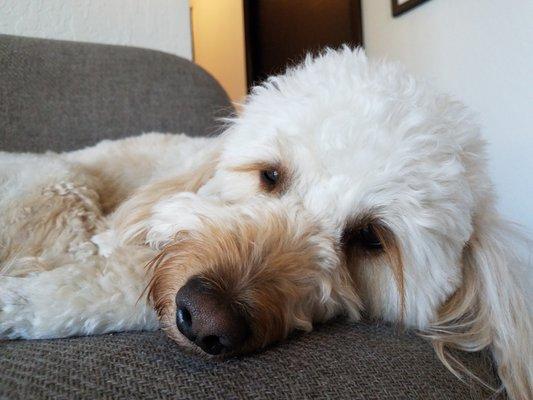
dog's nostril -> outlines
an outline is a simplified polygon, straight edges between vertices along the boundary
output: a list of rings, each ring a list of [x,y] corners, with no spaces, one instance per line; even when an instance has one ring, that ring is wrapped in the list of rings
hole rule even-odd
[[[206,353],[213,355],[217,355],[221,353],[228,348],[221,342],[220,336],[210,335],[199,340],[197,343]]]
[[[195,337],[192,331],[192,320],[191,315],[189,311],[186,307],[178,307],[176,315],[176,323],[179,331],[189,339],[194,341]]]
[[[191,327],[192,323],[190,312],[184,307],[180,307],[178,310],[177,317],[180,325],[183,325],[187,327]]]

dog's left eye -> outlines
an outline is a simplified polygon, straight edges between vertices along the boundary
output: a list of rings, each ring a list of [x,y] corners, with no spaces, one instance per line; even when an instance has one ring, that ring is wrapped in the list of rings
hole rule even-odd
[[[280,176],[280,174],[278,170],[274,169],[269,169],[267,170],[263,170],[260,172],[260,176],[262,184],[269,190],[271,190],[275,188],[278,183]]]
[[[358,234],[359,238],[359,242],[366,248],[371,249],[381,249],[382,245],[381,241],[377,235],[374,228],[372,224],[369,224],[363,228],[359,230]]]

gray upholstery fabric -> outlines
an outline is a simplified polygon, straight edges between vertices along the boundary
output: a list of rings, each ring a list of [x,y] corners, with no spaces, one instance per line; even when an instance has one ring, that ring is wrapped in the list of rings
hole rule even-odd
[[[128,399],[203,398],[210,399],[253,398],[257,399],[300,398],[364,399],[481,399],[489,395],[478,386],[468,386],[460,382],[439,363],[429,344],[412,333],[399,334],[390,326],[362,323],[357,325],[336,322],[251,356],[219,362],[184,353],[160,333],[129,333],[59,340],[0,342],[0,399]],[[213,114],[231,112],[227,98],[218,84],[204,72],[187,61],[163,53],[129,48],[0,36],[0,149],[15,151],[69,150],[92,144],[104,138],[115,138],[152,130],[205,134],[213,131]],[[484,379],[495,382],[490,360],[483,354],[462,354],[466,364]]]
[[[439,363],[428,343],[411,333],[399,333],[387,325],[335,323],[320,326],[314,333],[305,334],[251,356],[220,361],[211,360],[184,352],[171,342],[161,333],[130,333],[60,340],[7,342],[0,345],[0,397],[12,399],[143,399],[298,399],[477,399],[486,398],[490,395],[478,385],[461,383]],[[461,357],[476,373],[494,383],[490,363],[485,354],[468,354]]]
[[[184,132],[193,136],[213,133],[216,129],[213,116],[225,117],[233,110],[225,93],[214,79],[200,68],[185,60],[171,55],[155,51],[124,47],[17,37],[0,35],[0,150],[13,151],[71,150],[94,144],[104,138],[118,138],[151,131],[168,132]]]

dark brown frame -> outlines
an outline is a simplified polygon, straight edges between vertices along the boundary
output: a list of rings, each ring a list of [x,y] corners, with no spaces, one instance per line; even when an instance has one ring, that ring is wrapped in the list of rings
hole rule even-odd
[[[392,14],[395,18],[396,17],[420,5],[429,0],[409,0],[403,4],[399,4],[397,0],[391,0],[392,8]]]

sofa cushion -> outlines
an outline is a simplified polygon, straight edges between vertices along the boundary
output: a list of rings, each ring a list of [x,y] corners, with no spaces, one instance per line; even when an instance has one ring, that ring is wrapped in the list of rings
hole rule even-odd
[[[159,332],[124,333],[100,336],[54,340],[5,342],[0,344],[0,398],[19,399],[102,399],[106,398],[127,399],[199,399],[232,399],[243,398],[266,399],[299,398],[364,399],[480,399],[489,397],[489,393],[473,382],[462,383],[439,362],[428,343],[412,332],[401,333],[389,325],[364,323],[353,324],[338,321],[318,327],[313,333],[300,335],[257,354],[223,361],[217,361],[185,352]],[[461,353],[460,358],[472,371],[493,384],[497,384],[490,359],[486,353],[467,354]]]

